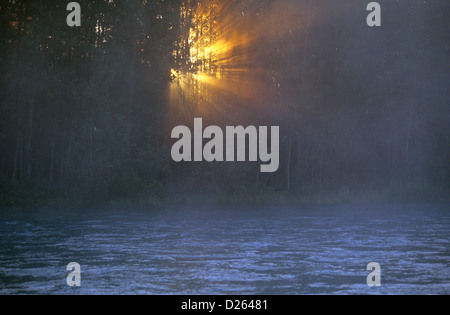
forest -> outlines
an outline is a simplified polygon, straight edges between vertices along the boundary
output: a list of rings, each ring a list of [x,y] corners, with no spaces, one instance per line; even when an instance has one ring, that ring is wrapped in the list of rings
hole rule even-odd
[[[449,201],[450,192],[450,80],[449,1],[381,0],[382,27],[369,27],[366,23],[368,2],[348,0],[81,0],[81,27],[71,27],[66,24],[68,0],[1,0],[0,8],[0,207],[79,205],[142,205],[176,203],[264,203],[300,202],[316,203]],[[261,174],[259,163],[174,162],[171,157],[171,130],[178,125],[193,126],[194,118],[202,118],[205,125],[230,126],[280,126],[280,158],[278,172]]]

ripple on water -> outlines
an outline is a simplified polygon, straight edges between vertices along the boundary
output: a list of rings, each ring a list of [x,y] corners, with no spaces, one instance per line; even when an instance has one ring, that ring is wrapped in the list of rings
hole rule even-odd
[[[450,218],[447,207],[425,205],[421,207],[395,206],[390,211],[386,205],[381,210],[374,206],[354,210],[340,207],[338,212],[328,208],[313,210],[274,209],[270,208],[237,211],[228,209],[217,210],[212,213],[196,211],[191,214],[181,211],[159,213],[136,211],[112,211],[75,213],[71,212],[48,215],[31,211],[5,211],[0,213],[0,294],[73,294],[65,283],[67,263],[75,261],[82,265],[82,287],[76,292],[82,294],[450,294]],[[365,283],[368,272],[365,267],[374,260],[382,265],[382,287],[370,289]]]

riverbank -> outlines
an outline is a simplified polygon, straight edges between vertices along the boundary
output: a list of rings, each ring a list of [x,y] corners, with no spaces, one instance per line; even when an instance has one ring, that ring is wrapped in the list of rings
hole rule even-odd
[[[129,197],[102,196],[94,191],[69,191],[57,188],[51,189],[44,184],[34,183],[17,183],[2,181],[0,185],[2,193],[0,197],[0,207],[51,207],[84,206],[88,207],[97,206],[113,206],[117,207],[128,206],[177,205],[213,204],[218,205],[251,205],[270,204],[274,205],[289,204],[354,204],[377,203],[405,203],[428,202],[450,202],[450,188],[436,185],[391,183],[372,187],[366,186],[355,187],[344,186],[335,188],[306,186],[295,191],[288,192],[271,188],[259,187],[237,186],[228,191],[219,190],[201,191],[197,192],[159,189],[154,191],[138,192]]]

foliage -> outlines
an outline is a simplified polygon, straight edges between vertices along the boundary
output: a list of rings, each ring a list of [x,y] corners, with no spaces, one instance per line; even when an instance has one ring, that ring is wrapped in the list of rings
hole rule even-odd
[[[126,1],[82,0],[82,27],[69,28],[64,21],[67,15],[64,1],[3,1],[0,7],[0,186],[1,190],[0,205],[15,206],[47,204],[87,204],[91,203],[136,204],[182,202],[339,202],[418,199],[439,200],[448,198],[450,183],[450,130],[448,53],[450,48],[447,38],[449,5],[446,1],[416,2],[406,5],[382,1],[385,25],[375,31],[361,23],[365,10],[350,0],[326,5],[312,1],[283,0],[265,1],[246,0],[218,1],[134,0]],[[281,129],[281,167],[276,174],[258,174],[257,164],[245,163],[228,164],[208,163],[175,164],[170,158],[170,129],[180,124],[190,126],[195,116],[216,125],[279,125]],[[179,77],[171,79],[171,69],[175,69]]]

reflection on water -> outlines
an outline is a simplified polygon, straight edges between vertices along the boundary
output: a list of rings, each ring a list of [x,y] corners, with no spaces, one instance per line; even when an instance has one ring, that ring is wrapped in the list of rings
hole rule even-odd
[[[379,205],[377,206],[301,207],[221,208],[212,210],[207,208],[130,210],[53,211],[47,210],[1,210],[0,217],[0,294],[219,294],[450,294],[450,218],[448,205],[421,205],[407,206]],[[382,287],[369,288],[366,283],[366,267],[371,261],[381,264]],[[81,264],[81,288],[71,288],[66,285],[66,265],[72,261]]]

